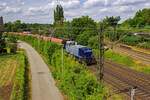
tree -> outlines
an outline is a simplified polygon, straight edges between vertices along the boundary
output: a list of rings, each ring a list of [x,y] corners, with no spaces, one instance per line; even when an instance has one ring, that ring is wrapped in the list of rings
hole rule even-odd
[[[78,35],[77,39],[76,39],[78,43],[84,45],[88,45],[88,41],[89,39],[92,35],[92,31],[88,30],[85,30],[83,33]]]
[[[57,5],[56,9],[54,11],[54,24],[59,23],[63,23],[64,19],[64,14],[63,7],[61,5]]]
[[[16,20],[13,24],[13,31],[16,32],[20,32],[21,30],[21,21],[20,20]]]
[[[100,37],[96,36],[92,36],[94,37],[89,38],[88,42],[88,46],[95,49],[99,49],[99,43],[98,38]]]
[[[6,23],[5,22],[4,28],[5,26],[5,31],[8,32],[12,32],[12,23],[10,22]]]
[[[74,39],[75,39],[75,41],[79,34],[80,35],[84,33],[85,35],[84,31],[90,31],[91,32],[90,35],[95,36],[93,35],[97,35],[97,26],[95,21],[94,23],[94,20],[88,16],[83,16],[79,18],[74,18],[71,23],[70,27],[72,31],[71,30],[70,34],[73,40]]]
[[[120,16],[115,17],[113,16],[111,17],[106,17],[104,20],[108,26],[109,26],[113,27],[113,31],[114,35],[112,41],[113,39],[113,41],[118,39],[118,37],[117,39],[118,35],[116,31],[117,26],[119,21],[121,20]]]
[[[124,21],[122,24],[123,27],[128,27],[126,28],[131,27],[135,28],[133,27],[142,28],[150,25],[150,9],[149,8],[145,8],[145,9],[137,11],[134,17],[132,18],[130,18]]]

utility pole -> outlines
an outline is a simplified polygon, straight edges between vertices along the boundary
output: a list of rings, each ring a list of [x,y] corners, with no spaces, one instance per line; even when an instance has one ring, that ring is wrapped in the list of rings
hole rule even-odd
[[[62,46],[62,78],[63,76],[63,71],[64,67],[63,69],[64,65],[64,56],[63,45]]]
[[[104,74],[103,75],[104,69],[104,33],[103,35],[104,28],[103,24],[100,25],[99,36],[99,59],[98,72],[98,77],[101,82],[102,82]]]
[[[136,88],[138,87],[132,87],[131,90],[131,99],[129,100],[136,100],[134,99]]]

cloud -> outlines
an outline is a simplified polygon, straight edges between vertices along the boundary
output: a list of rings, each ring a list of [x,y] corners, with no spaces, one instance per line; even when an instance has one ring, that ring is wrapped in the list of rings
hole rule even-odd
[[[21,12],[21,8],[17,7],[12,7],[10,6],[6,3],[0,3],[0,11],[6,14],[18,13]]]
[[[0,3],[0,11],[4,10],[6,8],[7,4],[5,3]]]
[[[80,5],[80,1],[78,0],[71,0],[69,1],[61,1],[60,4],[66,9],[71,9],[78,8]]]
[[[21,8],[10,7],[8,6],[2,11],[7,14],[14,13],[21,13]]]
[[[137,5],[141,4],[146,3],[149,1],[147,0],[115,0],[117,1],[113,3],[113,5],[120,6],[124,6]]]
[[[97,6],[103,6],[107,4],[107,0],[86,0],[88,1],[84,2],[83,7],[85,8],[89,8]]]

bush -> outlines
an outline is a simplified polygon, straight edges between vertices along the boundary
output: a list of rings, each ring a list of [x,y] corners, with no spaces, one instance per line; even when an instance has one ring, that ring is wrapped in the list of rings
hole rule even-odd
[[[17,49],[17,43],[7,43],[6,46],[6,48],[9,48],[11,53],[16,53]]]
[[[98,36],[93,36],[95,37],[91,37],[88,41],[88,46],[89,46],[94,49],[98,49],[99,47],[98,40]]]
[[[121,41],[129,45],[134,45],[138,44],[141,40],[141,37],[137,36],[136,36],[131,35],[127,36]]]

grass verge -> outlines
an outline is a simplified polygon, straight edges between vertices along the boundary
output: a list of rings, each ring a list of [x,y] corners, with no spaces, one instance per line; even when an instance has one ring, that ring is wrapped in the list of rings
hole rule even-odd
[[[113,52],[112,50],[109,50],[105,52],[105,56],[107,60],[108,59],[120,64],[124,65],[128,67],[137,71],[142,72],[148,74],[150,74],[150,66],[143,65],[137,61],[136,61],[130,57],[125,55],[122,55],[118,53]],[[98,50],[94,50],[95,55],[98,56]]]

